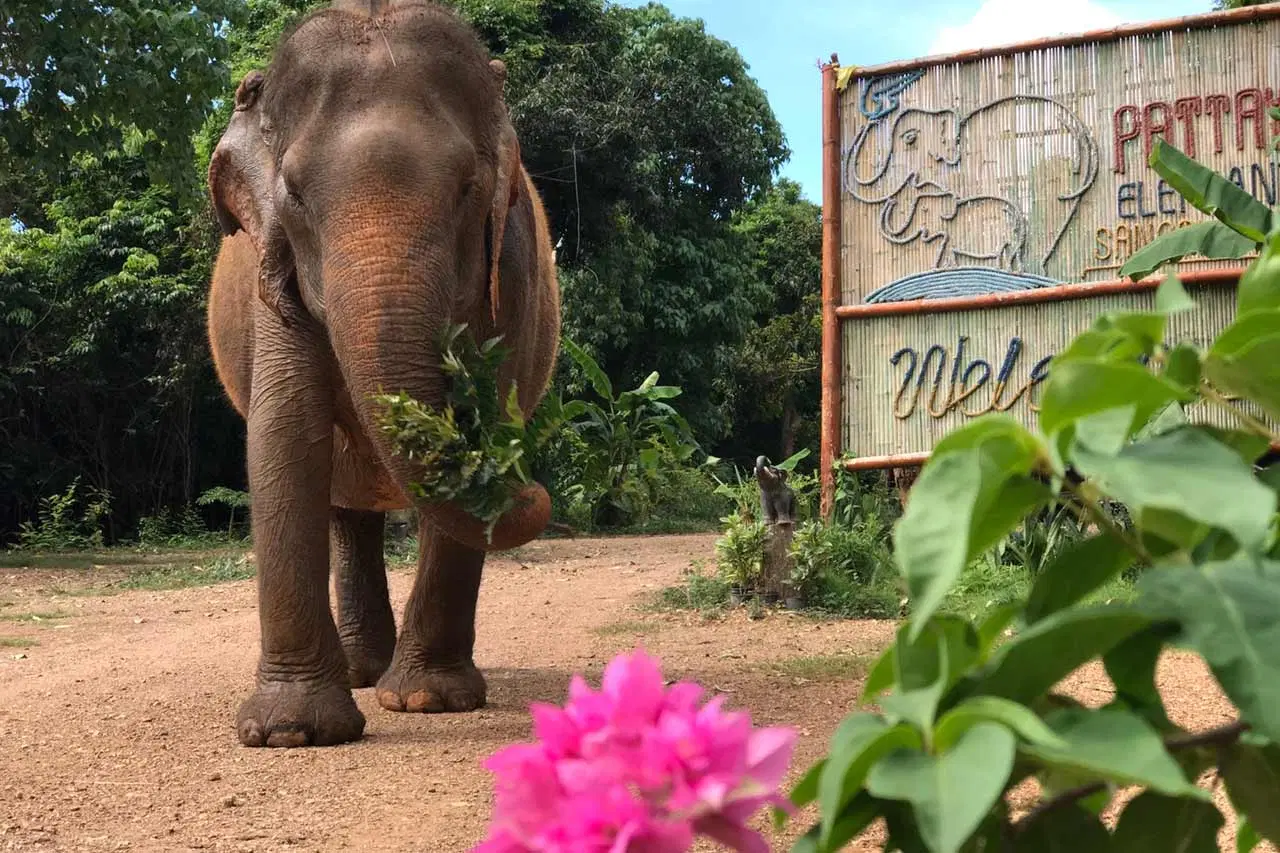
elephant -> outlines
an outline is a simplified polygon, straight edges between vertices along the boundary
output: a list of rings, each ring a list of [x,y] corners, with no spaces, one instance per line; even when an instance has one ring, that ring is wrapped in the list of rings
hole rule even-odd
[[[758,456],[754,469],[761,495],[761,519],[767,525],[793,525],[795,520],[795,492],[787,483],[788,471],[772,465],[766,456]]]
[[[1016,273],[1021,271],[1028,234],[1028,224],[1020,209],[1006,199],[986,195],[957,199],[953,193],[931,186],[914,196],[903,214],[897,215],[902,208],[894,199],[887,200],[881,208],[881,231],[892,243],[905,244],[918,241],[937,244],[936,269],[955,268],[972,262],[993,261],[998,268]]]
[[[1040,110],[1044,132],[1035,140],[1022,130],[1018,144],[1028,145],[1028,173],[1042,164],[1064,171],[1068,179],[1052,183],[1059,190],[1052,204],[1047,197],[1032,209],[1023,209],[1014,198],[1002,199],[1013,217],[1024,223],[1025,244],[1017,254],[1023,270],[1042,274],[1078,208],[1082,197],[1096,179],[1098,164],[1097,146],[1089,130],[1073,112],[1054,100],[1038,95],[1013,95],[992,100],[965,114],[952,109],[928,110],[908,107],[863,125],[844,155],[844,182],[847,193],[862,203],[881,206],[881,232],[890,242],[902,244],[920,237],[919,231],[907,232],[922,197],[953,195],[956,205],[963,207],[968,199],[983,199],[981,207],[994,208],[987,200],[1002,200],[986,192],[974,193],[975,175],[966,175],[966,163],[980,159],[995,127],[1012,134],[1029,125],[1025,110]],[[1008,258],[1009,252],[978,251],[971,256],[989,260]],[[950,257],[945,252],[939,255],[940,266]],[[983,130],[973,130],[975,121],[984,124]]]
[[[395,712],[465,712],[486,705],[486,681],[473,661],[476,603],[486,554],[533,540],[551,520],[546,489],[531,483],[486,539],[483,523],[451,503],[425,503],[410,488],[423,472],[416,462],[396,454],[380,427],[374,394],[404,391],[432,408],[444,405],[447,389],[438,346],[446,323],[466,323],[478,341],[500,335],[509,355],[498,376],[503,400],[515,382],[519,406],[529,416],[546,392],[560,343],[560,295],[546,211],[521,158],[519,142],[504,101],[505,65],[488,54],[473,29],[451,10],[418,0],[338,1],[307,16],[280,41],[269,67],[246,75],[236,91],[233,114],[212,155],[207,177],[211,202],[223,235],[210,286],[207,327],[216,372],[233,407],[244,417],[261,640],[255,686],[235,714],[238,740],[249,747],[323,746],[359,740],[367,723],[351,691],[374,685],[379,706]],[[397,636],[382,553],[386,513],[416,509],[420,547],[416,577]],[[329,571],[335,575],[337,619],[329,608]]]
[[[954,110],[926,110],[911,108],[901,111],[890,120],[877,120],[864,125],[845,154],[845,188],[856,200],[868,204],[882,204],[918,190],[939,187],[938,178],[944,178],[944,171],[959,164],[960,120]]]

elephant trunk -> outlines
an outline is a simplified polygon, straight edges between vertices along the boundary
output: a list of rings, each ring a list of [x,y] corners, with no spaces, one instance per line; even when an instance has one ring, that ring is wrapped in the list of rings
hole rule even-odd
[[[446,383],[438,347],[444,325],[450,316],[456,284],[452,252],[435,250],[425,238],[394,240],[384,225],[366,230],[352,229],[328,252],[323,270],[325,317],[338,364],[362,427],[396,481],[408,493],[408,484],[422,477],[422,465],[395,453],[379,426],[380,409],[372,397],[382,393],[406,393],[427,407],[439,408],[445,403]],[[540,534],[550,520],[550,498],[540,485],[530,484],[516,496],[516,505],[500,519],[488,540],[484,522],[451,503],[419,504],[421,516],[458,542],[480,550],[505,550],[526,543]]]
[[[895,194],[902,184],[894,187],[893,180],[889,175],[889,164],[892,145],[892,122],[876,121],[863,126],[846,154],[845,167],[845,182],[849,193],[863,203],[879,204]]]

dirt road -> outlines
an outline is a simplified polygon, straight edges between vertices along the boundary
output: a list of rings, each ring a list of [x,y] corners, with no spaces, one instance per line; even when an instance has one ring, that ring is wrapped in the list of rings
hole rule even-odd
[[[596,683],[602,666],[616,653],[640,643],[663,659],[668,678],[692,678],[750,708],[758,724],[798,724],[802,735],[792,779],[822,752],[839,719],[855,704],[866,663],[891,639],[894,625],[886,622],[820,622],[780,612],[753,622],[741,611],[713,622],[691,613],[655,614],[642,607],[656,591],[675,582],[693,559],[712,559],[713,536],[539,542],[490,563],[481,593],[476,659],[489,680],[489,707],[475,714],[421,716],[384,712],[367,689],[355,694],[368,721],[362,742],[328,749],[252,750],[238,746],[233,725],[235,709],[252,684],[258,632],[253,581],[168,591],[86,595],[84,574],[0,568],[0,635],[16,644],[0,649],[0,850],[291,851],[466,851],[484,835],[491,802],[491,779],[479,764],[493,750],[531,735],[526,705],[533,700],[560,702],[575,671]],[[1170,713],[1185,725],[1202,728],[1220,724],[1230,711],[1203,670],[1172,658],[1162,666],[1161,684],[1181,683]],[[1111,686],[1099,667],[1076,677],[1070,691],[1091,704],[1105,702]],[[399,613],[410,587],[408,571],[392,571],[392,595]],[[775,836],[776,850],[787,850],[793,831]],[[19,638],[35,639],[39,644],[21,649]]]

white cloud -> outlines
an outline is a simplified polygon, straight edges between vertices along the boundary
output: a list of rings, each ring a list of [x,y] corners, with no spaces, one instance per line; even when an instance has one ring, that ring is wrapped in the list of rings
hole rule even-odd
[[[936,54],[999,46],[1039,38],[1117,26],[1123,22],[1119,15],[1094,0],[985,0],[971,19],[962,25],[942,28],[934,39],[928,52]]]

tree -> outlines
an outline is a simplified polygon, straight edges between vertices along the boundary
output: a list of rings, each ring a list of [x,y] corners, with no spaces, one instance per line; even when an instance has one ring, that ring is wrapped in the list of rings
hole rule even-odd
[[[0,108],[6,117],[0,127],[0,155],[7,167],[0,176],[0,217],[16,216],[24,222],[42,222],[41,194],[55,187],[76,154],[118,151],[132,133],[134,146],[154,173],[173,183],[192,187],[191,136],[202,124],[214,99],[226,90],[226,43],[220,32],[242,5],[238,0],[158,0],[25,0],[7,5],[0,17]]]
[[[1214,0],[1213,8],[1217,10],[1241,8],[1247,6],[1262,5],[1269,2],[1273,2],[1273,0]]]
[[[522,153],[547,205],[559,256],[567,333],[587,348],[616,382],[632,385],[656,368],[665,380],[685,388],[688,416],[701,438],[723,436],[730,426],[726,389],[716,380],[733,368],[734,350],[751,327],[756,304],[765,297],[744,261],[744,243],[731,227],[733,212],[771,184],[773,174],[788,155],[783,135],[765,96],[734,47],[707,34],[701,21],[676,17],[658,3],[631,9],[594,0],[551,0],[536,4],[514,0],[457,0],[456,6],[472,21],[493,52],[508,63],[507,99],[521,137]],[[586,386],[567,364],[561,379],[579,391]]]
[[[769,296],[757,305],[756,324],[736,352],[733,392],[739,424],[768,425],[768,430],[751,430],[750,435],[760,441],[769,441],[781,460],[793,455],[798,441],[815,442],[820,405],[821,289],[821,207],[804,198],[799,184],[784,178],[774,188],[751,202],[736,216],[734,229],[750,243],[752,272]]]
[[[0,532],[33,515],[40,498],[62,490],[74,480],[111,494],[115,531],[128,530],[141,516],[165,505],[190,503],[200,482],[225,484],[240,481],[243,472],[234,414],[223,400],[209,362],[203,316],[214,235],[210,219],[192,216],[170,188],[152,183],[143,155],[115,152],[99,157],[81,155],[66,167],[58,194],[45,205],[48,228],[0,229],[0,448]]]

